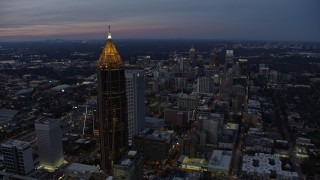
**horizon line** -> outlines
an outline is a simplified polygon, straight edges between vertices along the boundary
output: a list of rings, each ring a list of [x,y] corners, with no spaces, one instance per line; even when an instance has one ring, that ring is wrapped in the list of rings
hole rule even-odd
[[[161,40],[178,41],[219,41],[238,42],[285,42],[298,43],[296,42],[305,43],[320,43],[320,41],[314,40],[265,40],[259,39],[255,40],[249,39],[250,40],[238,39],[226,39],[206,38],[118,38],[114,41],[120,40],[121,41],[125,40],[126,41],[157,41]],[[70,42],[75,41],[73,42],[90,41],[106,41],[106,39],[93,39],[95,38],[89,39],[78,39],[58,38],[54,38],[52,39],[46,39],[30,40],[24,39],[26,40],[0,40],[0,43],[5,43],[24,42],[38,42],[57,41],[63,41]]]

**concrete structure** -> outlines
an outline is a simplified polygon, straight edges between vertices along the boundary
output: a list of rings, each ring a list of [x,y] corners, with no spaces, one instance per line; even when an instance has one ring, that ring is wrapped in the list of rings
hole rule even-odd
[[[166,124],[171,125],[179,125],[177,126],[187,125],[192,118],[193,112],[192,110],[182,110],[178,108],[166,108],[164,112],[164,119],[166,123]]]
[[[61,85],[51,88],[52,91],[57,91],[60,92],[58,91],[64,92],[69,89],[73,87],[70,85],[64,84],[62,85]]]
[[[249,67],[248,63],[248,59],[239,59],[240,73],[241,75],[245,75],[245,76],[249,73],[249,69],[248,65]]]
[[[199,142],[198,138],[199,139],[198,135],[199,136],[197,132],[193,132],[185,139],[183,139],[182,144],[182,150],[183,150],[182,152],[183,154],[189,156],[187,157],[194,158],[196,155],[197,149]]]
[[[196,59],[197,53],[196,55],[196,50],[193,45],[192,46],[189,51],[189,58],[190,64],[194,65],[196,63]]]
[[[18,114],[19,111],[18,110],[6,109],[0,109],[0,129],[1,131],[4,127],[5,126],[9,126],[10,122],[11,124],[12,122],[17,114]]]
[[[192,110],[196,109],[199,103],[199,99],[200,100],[198,96],[183,94],[182,93],[179,97],[178,102],[178,107],[182,109],[188,109]]]
[[[183,90],[187,88],[187,78],[185,77],[174,77],[174,84],[175,90]]]
[[[210,53],[209,64],[209,66],[218,67],[219,67],[219,58],[218,51],[214,50],[216,51]]]
[[[278,72],[274,70],[270,70],[269,77],[269,82],[272,83],[277,83],[279,78],[278,79],[279,73]]]
[[[201,130],[205,132],[206,134],[206,142],[210,144],[217,144],[218,142],[219,135],[222,129],[224,120],[224,115],[222,114],[212,113],[204,111],[200,113],[198,118],[201,125]]]
[[[163,129],[164,125],[164,119],[149,117],[145,117],[146,128],[157,129]]]
[[[214,119],[208,119],[205,117],[201,118],[201,116],[199,119],[202,123],[202,128],[201,128],[206,134],[206,142],[210,144],[217,144],[218,140],[218,133],[222,130],[220,129],[219,128],[218,121],[212,120]]]
[[[197,79],[197,92],[200,93],[213,93],[214,87],[214,82],[213,78],[207,77],[200,77],[198,78]]]
[[[143,159],[141,154],[136,151],[130,151],[115,165],[114,170],[114,179],[121,180],[139,180],[143,179]]]
[[[226,50],[226,55],[225,57],[227,68],[233,67],[232,66],[234,63],[233,58],[234,54],[233,56],[233,50]]]
[[[144,158],[146,161],[151,160],[158,161],[162,161],[168,158],[169,152],[172,147],[173,143],[173,139],[174,133],[173,131],[162,131],[146,128],[138,135],[133,138],[133,149],[138,151],[142,153]]]
[[[203,158],[190,158],[187,156],[183,156],[185,155],[181,156],[180,156],[177,162],[178,166],[179,167],[183,169],[194,171],[208,171],[208,162]]]
[[[245,138],[244,147],[247,152],[256,152],[271,153],[273,149],[274,145],[274,141],[271,139],[256,135],[250,135],[248,134]]]
[[[219,137],[218,148],[225,149],[233,150],[236,142],[238,133],[239,125],[237,124],[232,123],[229,123],[225,124],[221,133]]]
[[[5,180],[12,180],[10,179],[19,180],[38,180],[38,178],[29,177],[27,176],[21,175],[10,173],[4,171],[0,171],[0,179]]]
[[[255,155],[254,156],[244,155],[242,159],[243,160],[242,167],[242,173],[246,176],[264,180],[271,179],[270,175],[271,176],[275,176],[276,177],[272,179],[288,179],[297,180],[298,176],[297,172],[291,171],[284,171],[282,168],[282,163],[279,157],[274,156],[270,154],[259,153],[255,153]]]
[[[187,156],[180,156],[180,157],[177,162],[179,167],[183,169],[195,171],[202,171],[206,172],[206,171],[210,172],[214,174],[224,175],[224,176],[228,175],[229,170],[230,168],[232,156],[232,151],[214,150],[208,162],[206,159],[198,158],[190,158]]]
[[[232,156],[232,151],[214,150],[208,163],[208,169],[210,172],[217,173],[222,173],[227,176],[230,168]]]
[[[133,136],[137,135],[138,133],[139,132],[145,128],[145,95],[145,80],[144,71],[142,70],[127,70],[125,71],[126,81],[126,93],[127,97],[128,113],[128,130],[129,140],[132,140]]]
[[[21,175],[25,175],[29,173],[34,169],[34,165],[32,153],[32,149],[30,144],[26,142],[15,140],[9,140],[1,144],[2,151],[4,159],[4,166],[7,172]]]
[[[84,180],[95,179],[94,177],[98,174],[102,174],[101,170],[100,170],[95,166],[88,165],[84,164],[76,163],[71,163],[66,169],[65,167],[64,174],[62,180],[66,180],[75,179]]]
[[[36,120],[35,124],[35,128],[37,140],[40,164],[44,167],[43,168],[51,172],[54,171],[60,166],[64,163],[63,149],[62,144],[62,134],[60,124],[60,120],[56,119],[49,119],[44,118]]]

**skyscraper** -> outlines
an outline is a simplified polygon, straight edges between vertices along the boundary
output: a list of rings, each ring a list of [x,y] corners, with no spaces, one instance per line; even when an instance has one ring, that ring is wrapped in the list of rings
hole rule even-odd
[[[32,153],[32,149],[30,144],[26,142],[15,140],[9,140],[1,144],[2,151],[4,160],[4,166],[7,172],[23,175],[25,175],[32,171],[34,168]]]
[[[239,59],[240,71],[241,75],[245,75],[245,76],[249,73],[248,68],[249,70],[248,65],[248,60],[246,59]]]
[[[219,57],[218,53],[219,55],[219,50],[216,50],[216,49],[210,54],[209,65],[209,66],[218,67],[219,67]]]
[[[129,135],[129,139],[132,140],[133,136],[145,128],[145,107],[144,103],[145,99],[145,82],[144,71],[142,70],[127,70],[125,71],[126,81],[126,91],[128,107],[128,123]]]
[[[57,119],[42,118],[37,120],[36,119],[35,126],[37,141],[39,156],[40,163],[43,167],[45,169],[51,172],[56,170],[59,166],[63,164],[64,160],[62,142],[62,134],[60,125],[60,121]]]
[[[126,83],[124,66],[120,56],[111,37],[110,26],[109,28],[108,37],[104,48],[100,56],[97,66],[98,95],[98,117],[100,128],[101,161],[101,167],[106,173],[113,174],[113,166],[120,160],[127,150],[128,144],[128,134],[127,103],[125,82]]]
[[[226,57],[225,57],[227,68],[233,67],[232,66],[234,63],[233,59],[234,55],[233,50],[226,50]]]
[[[196,55],[196,50],[193,46],[193,44],[189,51],[189,58],[190,64],[195,65]]]

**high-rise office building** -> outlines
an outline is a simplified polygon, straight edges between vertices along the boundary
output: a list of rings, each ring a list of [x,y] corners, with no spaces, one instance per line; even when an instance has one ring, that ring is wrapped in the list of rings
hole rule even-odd
[[[233,50],[226,50],[226,57],[225,57],[227,68],[233,67],[232,66],[234,62],[233,58],[234,56]]]
[[[39,159],[40,163],[43,167],[45,169],[51,172],[55,171],[60,166],[64,163],[64,159],[62,143],[62,134],[60,124],[60,120],[56,119],[43,118],[36,120],[35,125],[35,126],[39,156]]]
[[[127,70],[125,71],[126,81],[126,90],[128,109],[128,122],[129,140],[132,140],[133,136],[145,128],[145,82],[144,71],[142,70]]]
[[[215,67],[219,67],[219,57],[218,53],[219,51],[215,49],[210,55],[209,62],[209,66]]]
[[[214,79],[210,77],[201,77],[197,78],[197,92],[202,93],[213,93],[214,87]]]
[[[2,151],[4,160],[4,166],[7,172],[16,174],[25,175],[32,171],[34,168],[32,152],[32,149],[30,144],[26,142],[15,140],[9,140],[1,144]]]
[[[193,44],[189,51],[189,58],[190,64],[194,65],[196,60],[196,56],[197,58],[196,54],[196,50],[193,46]]]
[[[245,76],[249,73],[248,60],[246,59],[239,59],[240,71],[241,75],[245,75]]]
[[[122,157],[127,152],[128,144],[128,120],[127,116],[128,114],[126,92],[126,83],[124,65],[112,39],[110,30],[110,26],[107,40],[98,62],[97,65],[98,97],[97,96],[98,116],[100,129],[101,167],[107,174],[113,174],[113,167]]]

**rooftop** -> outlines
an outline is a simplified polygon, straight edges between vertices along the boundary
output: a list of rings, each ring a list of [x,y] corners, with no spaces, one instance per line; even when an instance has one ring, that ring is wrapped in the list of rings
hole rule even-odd
[[[259,153],[255,153],[255,155],[254,156],[244,155],[243,158],[242,171],[249,174],[253,174],[264,175],[264,174],[269,175],[273,172],[274,172],[278,175],[283,175],[291,177],[298,177],[298,173],[289,171],[284,171],[282,170],[280,158],[272,155],[270,154]]]
[[[96,166],[92,166],[84,164],[77,163],[73,163],[67,167],[66,170],[74,172],[76,171],[77,172],[93,172],[98,171],[98,168]]]
[[[71,85],[70,85],[65,84],[61,85],[51,88],[51,90],[56,91],[61,91],[65,89],[67,89],[71,87]]]
[[[37,119],[35,122],[39,124],[48,124],[46,125],[52,124],[60,120],[58,119],[44,118],[39,118],[41,119]]]
[[[170,140],[174,133],[175,132],[171,130],[165,131],[156,130],[156,129],[145,128],[138,136],[141,137],[148,138],[146,139],[159,140]]]
[[[23,150],[28,147],[30,147],[30,144],[27,142],[15,140],[10,139],[10,140],[7,141],[1,144],[3,146],[1,147],[11,148],[15,147],[15,148]]]
[[[0,123],[8,121],[13,120],[13,119],[17,114],[19,112],[18,110],[6,109],[0,109]]]
[[[120,161],[117,165],[119,166],[126,167],[131,167],[131,166],[136,160],[137,159],[141,156],[140,155],[137,151],[128,151],[128,152]]]
[[[232,151],[226,151],[218,150],[214,150],[208,164],[208,167],[213,169],[228,170],[229,170],[231,162],[232,155]]]

